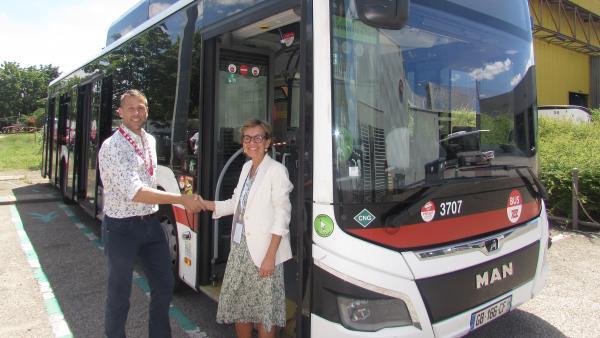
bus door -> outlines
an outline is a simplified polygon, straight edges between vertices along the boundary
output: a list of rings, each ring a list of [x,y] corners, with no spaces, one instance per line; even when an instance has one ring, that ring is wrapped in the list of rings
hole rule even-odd
[[[64,94],[60,96],[58,115],[57,133],[56,152],[56,167],[54,184],[58,187],[64,197],[65,196],[67,187],[66,183],[68,179],[67,169],[68,161],[67,138],[69,134],[68,123],[68,116],[71,104],[71,98],[69,94]]]
[[[237,184],[242,166],[248,160],[243,154],[239,128],[247,120],[256,118],[268,121],[273,126],[272,146],[269,150],[269,156],[287,166],[290,179],[294,187],[303,186],[296,181],[298,158],[296,142],[299,133],[300,89],[300,73],[299,69],[300,51],[300,17],[293,8],[261,19],[247,26],[228,32],[217,37],[215,42],[216,56],[213,62],[215,69],[214,103],[214,141],[212,147],[215,174],[213,184],[216,200],[224,200],[230,198]],[[232,217],[213,220],[211,244],[211,281],[218,284],[222,279],[230,247]],[[285,268],[286,297],[291,301],[297,303],[297,260],[293,259],[286,262]],[[290,237],[293,253],[296,259],[296,213],[295,202],[296,187],[290,197],[292,204],[292,220],[290,224]],[[293,318],[294,312],[288,310],[288,319]]]
[[[50,123],[52,124],[51,132],[52,130],[51,140],[50,146],[51,145],[50,155],[49,174],[53,181],[54,185],[58,187],[58,176],[57,174],[59,165],[58,162],[59,137],[59,123],[61,100],[59,94],[52,100],[53,106],[51,109],[53,110],[53,119]]]
[[[80,192],[82,199],[80,203],[87,212],[94,216],[102,210],[102,185],[99,177],[98,164],[98,152],[103,140],[111,135],[112,117],[112,77],[102,78],[94,81],[86,87],[86,117],[83,128],[85,131],[82,141],[83,147],[83,151],[82,161],[86,162],[82,166],[82,176],[80,183],[82,187]]]
[[[222,46],[218,51],[218,60],[216,65],[215,132],[215,172],[218,173],[215,189],[215,199],[224,200],[231,197],[236,186],[241,169],[247,159],[241,151],[242,147],[240,140],[239,128],[247,120],[253,118],[268,120],[269,112],[269,58],[268,54],[259,54],[256,50],[252,53],[236,51],[229,46]],[[230,246],[230,237],[232,217],[225,217],[213,222],[213,235],[211,267],[211,276],[214,282],[222,279],[224,269]]]
[[[78,178],[76,182],[76,197],[82,207],[93,215],[94,210],[87,197],[89,192],[88,185],[89,156],[96,157],[95,153],[90,151],[91,148],[89,142],[92,133],[95,137],[95,132],[90,130],[90,125],[93,118],[92,107],[92,90],[97,81],[94,81],[79,88],[77,106],[79,119],[78,129],[79,131],[77,144],[79,145],[77,162],[78,174]],[[95,193],[95,185],[91,185],[91,191]]]
[[[78,90],[75,87],[71,92],[71,99],[68,104],[66,125],[67,127],[65,136],[66,160],[65,192],[64,196],[67,200],[74,201],[76,198],[76,183],[78,179],[78,165],[79,157],[78,152],[80,147],[79,142],[81,123],[79,120],[83,115],[79,113],[80,103]]]
[[[44,139],[42,173],[42,177],[52,178],[53,150],[55,139],[53,136],[55,128],[55,118],[56,98],[51,98],[47,107],[47,117],[46,124],[44,127]]]

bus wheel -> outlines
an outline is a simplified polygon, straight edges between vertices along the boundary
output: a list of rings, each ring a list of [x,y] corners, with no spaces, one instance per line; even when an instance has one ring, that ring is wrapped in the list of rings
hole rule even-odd
[[[178,265],[178,243],[177,228],[171,205],[165,204],[160,204],[157,216],[167,240],[174,280],[175,282],[174,291],[180,291],[183,287],[184,284],[179,277]]]

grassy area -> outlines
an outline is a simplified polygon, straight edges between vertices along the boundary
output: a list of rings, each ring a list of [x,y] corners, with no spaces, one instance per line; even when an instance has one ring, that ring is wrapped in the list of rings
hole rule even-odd
[[[27,134],[20,134],[0,135],[0,171],[5,170],[13,170],[18,169],[33,170],[40,169],[41,165],[42,133],[29,133]]]
[[[551,213],[556,216],[571,217],[572,172],[573,168],[578,168],[579,184],[579,195],[584,206],[594,219],[600,218],[600,162],[600,153],[596,150],[600,149],[600,121],[595,121],[591,123],[575,123],[564,120],[540,117],[539,122],[539,152],[540,178],[544,184],[550,196],[548,207]]]

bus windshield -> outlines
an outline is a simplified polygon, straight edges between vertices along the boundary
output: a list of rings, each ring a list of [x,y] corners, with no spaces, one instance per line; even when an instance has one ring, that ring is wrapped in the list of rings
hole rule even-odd
[[[411,14],[407,25],[399,30],[378,29],[360,22],[353,0],[334,0],[331,13],[332,41],[334,170],[340,203],[358,203],[403,200],[409,190],[426,185],[507,175],[507,168],[514,166],[536,168],[536,121],[532,41],[526,1],[512,0],[498,2],[462,0],[411,0]]]

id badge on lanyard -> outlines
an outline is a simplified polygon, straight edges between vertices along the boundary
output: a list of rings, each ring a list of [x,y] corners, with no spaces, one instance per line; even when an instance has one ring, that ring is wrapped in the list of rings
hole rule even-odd
[[[236,222],[234,227],[233,240],[235,243],[239,244],[241,241],[242,234],[243,228],[243,224]]]

